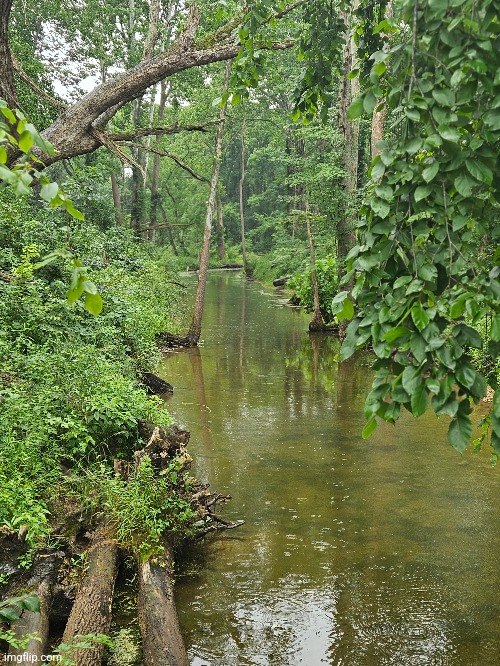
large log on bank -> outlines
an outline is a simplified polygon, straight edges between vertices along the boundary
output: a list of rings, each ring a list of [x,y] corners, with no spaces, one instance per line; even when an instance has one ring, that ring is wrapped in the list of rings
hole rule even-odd
[[[284,276],[273,280],[273,285],[274,287],[283,286],[291,279],[291,276]]]
[[[37,637],[29,640],[27,647],[9,648],[9,655],[15,663],[22,664],[42,663],[42,657],[47,654],[49,630],[49,621],[57,575],[64,553],[58,552],[39,556],[35,563],[31,577],[26,587],[30,592],[38,595],[40,606],[40,612],[35,612],[24,610],[19,620],[11,625],[15,635],[19,639],[29,634]]]
[[[165,553],[161,559],[154,562],[150,560],[138,561],[138,617],[141,634],[145,666],[190,666],[180,629],[175,605],[174,590],[172,575],[172,557],[170,549],[166,546]]]
[[[118,566],[118,547],[105,530],[99,528],[95,533],[90,547],[87,551],[88,565],[85,575],[78,589],[76,598],[63,635],[63,642],[67,644],[78,642],[77,636],[91,634],[109,634],[112,616],[111,612],[114,589]],[[94,644],[92,648],[79,648],[71,656],[77,666],[100,666],[102,659],[104,646],[100,644]]]

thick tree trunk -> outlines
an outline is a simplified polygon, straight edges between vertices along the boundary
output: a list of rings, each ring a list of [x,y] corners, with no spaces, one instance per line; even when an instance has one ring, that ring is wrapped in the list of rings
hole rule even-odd
[[[371,137],[371,155],[372,161],[381,152],[376,145],[378,142],[383,140],[384,135],[386,112],[387,111],[385,102],[384,100],[383,106],[378,112],[376,107],[372,114]]]
[[[99,528],[93,537],[91,546],[87,552],[88,562],[88,568],[78,589],[75,601],[63,635],[63,642],[69,644],[73,643],[78,635],[95,634],[108,634],[111,623],[111,611],[114,588],[118,566],[118,547],[105,530]],[[77,666],[97,666],[101,663],[103,652],[103,645],[96,644],[93,648],[78,649],[71,655]]]
[[[309,203],[307,198],[305,202],[306,216],[306,225],[310,251],[311,273],[311,278],[313,293],[313,301],[314,305],[313,314],[309,326],[309,330],[313,332],[318,331],[322,331],[325,327],[321,313],[319,291],[316,274],[315,263],[315,252],[314,241],[310,223]]]
[[[37,594],[40,604],[40,613],[24,611],[19,621],[15,622],[12,627],[18,639],[29,634],[35,635],[39,638],[30,638],[27,648],[10,648],[9,653],[15,663],[28,664],[41,663],[42,655],[47,655],[49,631],[49,619],[58,569],[61,563],[61,558],[59,554],[41,555],[35,564],[32,577],[26,588],[31,592]]]
[[[144,661],[145,666],[189,666],[189,661],[180,630],[176,611],[172,578],[172,558],[170,550],[166,546],[166,554],[154,564],[149,560],[138,562],[138,615],[143,647]]]
[[[239,201],[240,215],[241,237],[241,245],[243,265],[245,273],[248,273],[245,242],[245,223],[244,210],[243,189],[245,177],[245,140],[246,118],[243,116],[241,132],[241,173],[239,183]]]
[[[217,212],[217,254],[219,259],[223,259],[225,255],[225,251],[224,228],[223,221],[222,204],[221,199],[219,194],[217,194],[216,204]]]
[[[198,344],[200,337],[208,268],[210,248],[210,241],[212,229],[212,222],[215,205],[215,201],[218,185],[223,143],[224,129],[224,124],[226,113],[226,107],[225,105],[220,109],[212,176],[210,186],[210,191],[207,209],[198,280],[193,317],[189,331],[186,337],[187,343],[193,346]],[[223,88],[223,92],[227,91],[231,68],[231,62],[227,62]]]
[[[10,52],[8,37],[8,26],[13,0],[0,0],[0,98],[6,101],[7,105],[13,109],[19,107],[16,91],[14,76],[14,69]]]

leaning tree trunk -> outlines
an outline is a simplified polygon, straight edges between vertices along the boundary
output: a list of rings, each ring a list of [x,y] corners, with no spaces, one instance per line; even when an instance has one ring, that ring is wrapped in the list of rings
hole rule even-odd
[[[24,610],[19,621],[15,622],[12,627],[18,639],[32,634],[35,638],[30,638],[27,647],[10,648],[9,656],[13,662],[20,664],[28,664],[41,663],[42,657],[47,654],[49,639],[49,619],[58,570],[61,564],[61,553],[54,553],[46,555],[40,555],[36,561],[31,579],[25,588],[38,596],[40,605],[40,612],[33,612]]]
[[[63,635],[63,642],[67,644],[78,642],[78,635],[97,634],[108,634],[112,620],[111,611],[114,588],[118,567],[118,547],[107,531],[99,528],[94,535],[90,548],[87,552],[88,562],[88,568],[78,589],[76,598]],[[92,648],[80,648],[71,654],[76,666],[97,666],[101,663],[104,646],[96,643]]]
[[[150,230],[149,237],[153,241],[157,222],[157,212],[160,202],[159,186],[160,168],[160,155],[155,154],[153,158],[153,165],[151,181],[151,194],[150,217]],[[158,124],[162,124],[164,120],[167,95],[167,89],[165,81],[162,81],[160,85],[160,97],[158,109]],[[162,136],[157,135],[156,140],[158,144]],[[176,250],[174,254],[178,254]]]
[[[226,113],[226,104],[220,108],[215,151],[209,197],[206,217],[198,278],[198,282],[195,300],[194,312],[190,328],[186,337],[186,341],[189,345],[194,346],[198,344],[201,333],[201,326],[203,311],[208,269],[213,214],[215,207],[215,201],[218,185],[224,133],[224,125]],[[231,68],[231,61],[227,62],[224,80],[223,91],[226,92],[228,86]]]
[[[175,603],[172,575],[172,558],[170,550],[166,547],[165,554],[158,562],[152,563],[150,559],[138,562],[138,615],[142,641],[144,660],[144,666],[189,666],[189,661],[180,630]]]
[[[217,254],[219,259],[223,259],[225,255],[224,225],[223,224],[222,202],[219,194],[217,194],[216,202],[217,218]]]
[[[311,278],[313,293],[313,300],[314,304],[313,315],[309,325],[309,331],[314,332],[321,331],[325,328],[322,315],[321,313],[319,291],[317,280],[315,264],[315,252],[314,241],[310,224],[309,203],[307,197],[305,203],[306,225],[310,251],[311,273]]]
[[[121,200],[120,191],[117,179],[116,174],[112,172],[110,178],[111,176],[111,181],[113,201],[115,214],[115,220],[117,225],[121,225],[122,220],[121,205]]]

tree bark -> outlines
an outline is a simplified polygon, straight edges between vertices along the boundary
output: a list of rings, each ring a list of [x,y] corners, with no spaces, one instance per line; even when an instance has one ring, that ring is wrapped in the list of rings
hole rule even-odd
[[[221,199],[219,194],[217,194],[216,204],[217,212],[217,254],[219,259],[223,259],[225,255],[225,251],[224,228],[223,221],[222,204]]]
[[[9,47],[8,30],[9,21],[13,0],[0,0],[0,98],[4,99],[9,107],[13,109],[19,107],[16,90],[14,76],[14,68]]]
[[[149,239],[154,240],[155,228],[157,222],[157,212],[160,198],[159,189],[159,183],[161,160],[161,156],[155,153],[153,160],[153,165],[151,181],[151,195],[150,218],[150,224],[152,228]],[[161,125],[164,119],[167,96],[167,87],[165,81],[162,81],[160,85],[160,97],[158,109],[158,121]],[[160,141],[161,136],[157,133],[156,138],[156,142]],[[175,248],[173,253],[178,254]],[[172,245],[172,241],[170,241],[173,248],[175,247],[175,244]]]
[[[111,180],[112,192],[114,207],[116,224],[121,225],[122,221],[122,217],[121,200],[120,191],[115,173],[111,173]]]
[[[138,617],[142,640],[145,666],[189,666],[189,661],[180,630],[175,603],[172,576],[172,556],[170,550],[167,546],[165,554],[158,563],[153,563],[149,560],[138,562]]]
[[[91,545],[87,552],[88,562],[88,568],[78,589],[75,601],[63,635],[63,643],[70,644],[76,641],[78,635],[95,634],[108,634],[111,623],[111,611],[114,588],[118,567],[118,547],[105,530],[99,528],[93,537]],[[104,647],[97,643],[94,647],[77,649],[71,656],[77,666],[96,666],[101,663]]]
[[[246,119],[244,114],[243,116],[241,134],[241,173],[239,183],[239,201],[240,215],[241,237],[241,245],[243,265],[245,273],[247,273],[247,263],[245,241],[245,223],[244,210],[243,189],[245,177],[245,139]]]
[[[309,326],[309,330],[313,332],[321,331],[325,328],[321,312],[320,305],[319,291],[316,274],[315,263],[315,252],[314,241],[310,223],[309,201],[306,197],[305,205],[306,223],[310,252],[311,274],[311,278],[313,294],[313,301],[314,305],[313,314]]]
[[[337,230],[337,259],[339,284],[345,273],[345,258],[350,250],[355,245],[356,237],[352,210],[353,206],[352,198],[357,189],[358,165],[359,121],[352,122],[347,119],[347,110],[350,104],[359,93],[359,78],[348,79],[349,72],[353,69],[355,62],[356,46],[352,37],[347,42],[344,48],[344,75],[341,85],[341,94],[339,108],[339,127],[344,137],[344,167],[345,171],[344,184],[344,194],[345,202],[344,213],[340,218]],[[345,328],[345,322],[341,322],[339,328],[339,337],[343,339]],[[354,12],[359,4],[359,0],[354,0],[351,11]],[[353,12],[346,23],[349,31],[351,27]],[[353,284],[348,284],[344,287],[350,292]]]
[[[371,155],[372,161],[381,151],[376,147],[377,142],[382,141],[384,137],[385,123],[387,109],[385,99],[380,101],[383,105],[381,109],[377,112],[377,107],[374,108],[372,115],[371,138]],[[386,6],[384,14],[386,19],[392,17],[392,2],[389,0]]]
[[[47,655],[49,631],[49,619],[58,569],[61,563],[61,554],[40,555],[35,565],[32,579],[28,582],[27,589],[38,595],[40,606],[40,613],[24,611],[19,621],[15,622],[12,627],[18,639],[28,634],[34,634],[40,639],[30,638],[27,648],[10,648],[9,655],[16,656],[15,663],[28,664],[41,663],[42,655]]]
[[[195,300],[194,312],[190,328],[186,338],[189,345],[194,346],[198,344],[200,337],[208,268],[210,248],[210,241],[212,229],[212,222],[215,205],[215,201],[218,185],[223,143],[224,129],[224,125],[226,114],[226,104],[220,110],[213,167],[203,240],[198,278],[198,282]],[[231,67],[231,62],[229,61],[226,66],[223,88],[223,92],[226,92],[229,82]]]

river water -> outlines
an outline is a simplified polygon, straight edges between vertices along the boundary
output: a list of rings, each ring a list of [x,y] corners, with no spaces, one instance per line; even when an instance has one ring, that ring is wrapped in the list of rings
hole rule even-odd
[[[182,564],[176,592],[179,615],[192,666],[321,666],[497,666],[500,662],[500,580],[499,469],[490,466],[488,446],[478,454],[458,455],[446,441],[447,419],[427,414],[418,420],[406,413],[395,427],[382,424],[370,441],[361,440],[363,398],[371,383],[370,358],[362,354],[344,364],[338,364],[338,343],[333,337],[307,335],[308,316],[287,306],[257,283],[246,282],[239,274],[221,272],[210,275],[200,348],[168,355],[161,373],[176,387],[169,408],[178,423],[191,431],[190,451],[195,460],[194,473],[201,480],[210,482],[212,490],[233,496],[222,515],[230,520],[244,519],[245,525],[199,545]]]

